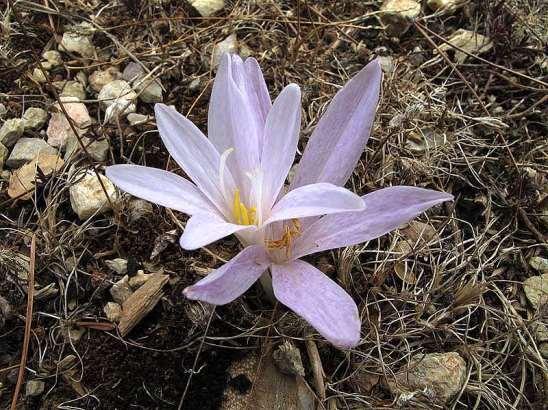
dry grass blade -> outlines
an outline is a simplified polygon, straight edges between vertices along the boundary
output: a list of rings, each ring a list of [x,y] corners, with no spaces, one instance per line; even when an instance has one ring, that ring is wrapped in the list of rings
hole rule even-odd
[[[10,410],[16,410],[20,391],[23,383],[28,354],[28,351],[31,335],[34,295],[34,279],[36,255],[36,237],[34,234],[31,239],[30,256],[30,260],[27,285],[27,306],[25,318],[25,326],[24,337],[21,352],[21,357],[17,379],[16,385],[13,393]]]

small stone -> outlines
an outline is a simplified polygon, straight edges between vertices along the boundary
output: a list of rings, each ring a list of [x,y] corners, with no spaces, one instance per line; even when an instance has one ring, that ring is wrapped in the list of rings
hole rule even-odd
[[[30,76],[32,80],[36,81],[38,83],[46,83],[47,81],[43,71],[38,67],[36,68],[35,68]]]
[[[471,54],[479,55],[488,51],[492,48],[493,44],[489,38],[473,31],[463,29],[459,29],[447,39],[450,44],[441,44],[439,47],[440,50],[445,52],[451,50],[455,50],[455,58],[461,65],[468,57],[468,55],[460,51],[454,49],[451,45],[458,47]]]
[[[129,279],[127,275],[126,275],[113,285],[110,290],[111,295],[114,301],[121,305],[133,294],[133,292],[129,284]]]
[[[12,198],[17,198],[23,200],[29,199],[32,195],[35,187],[36,182],[37,168],[39,168],[41,175],[46,177],[50,175],[55,171],[59,171],[65,162],[57,155],[48,154],[44,152],[40,152],[37,157],[11,174],[8,187],[8,195]]]
[[[213,55],[212,59],[213,67],[217,67],[220,62],[221,56],[226,53],[233,54],[237,54],[239,49],[239,45],[236,34],[233,33],[223,40],[215,45],[213,51]]]
[[[539,345],[539,350],[541,354],[541,355],[544,359],[548,359],[548,342],[544,342]]]
[[[136,198],[129,201],[128,206],[129,214],[128,219],[130,223],[132,223],[144,217],[145,216],[153,213],[153,207],[151,203],[145,200]]]
[[[95,56],[95,48],[91,40],[93,32],[88,23],[82,23],[78,25],[70,27],[63,35],[60,46],[60,49],[65,51],[77,53],[83,57],[92,58]]]
[[[60,97],[72,97],[76,98],[81,101],[86,100],[87,96],[83,84],[78,81],[69,81],[65,81],[61,91]]]
[[[59,105],[55,103],[54,108],[58,111],[52,114],[47,130],[48,143],[55,147],[64,148],[69,138],[74,137],[74,134],[68,120],[60,109]],[[75,128],[79,135],[83,135],[86,131],[86,128],[92,123],[86,106],[75,97],[62,97],[61,101],[69,117],[73,120]]]
[[[143,78],[137,80],[134,84],[135,91],[137,92],[140,100],[146,103],[158,103],[163,101],[162,86],[159,80],[157,79],[143,77]]]
[[[125,275],[127,272],[127,268],[128,262],[126,259],[120,258],[116,258],[112,260],[106,260],[105,263],[109,269],[114,270],[117,274],[121,275]]]
[[[98,70],[92,73],[89,77],[89,83],[92,89],[96,92],[100,92],[105,85],[114,81],[122,78],[122,73],[115,67],[110,67],[104,70]]]
[[[135,275],[130,278],[129,279],[129,285],[134,289],[135,289],[141,286],[149,280],[149,278],[153,275],[149,274],[145,274],[143,270],[138,270]]]
[[[109,302],[104,306],[103,310],[105,313],[108,320],[114,323],[120,322],[119,321],[122,315],[122,309],[120,305],[120,304],[113,302]]]
[[[87,170],[83,175],[80,174],[76,176],[75,181],[70,187],[69,191],[71,207],[81,220],[87,219],[96,213],[103,213],[111,210],[111,202],[116,201],[117,195],[115,187],[107,177],[101,174],[97,174],[91,170]],[[106,191],[108,198],[106,197],[100,182],[99,183],[98,175]]]
[[[43,69],[47,71],[51,70],[54,66],[53,64],[48,61],[41,61],[40,64]],[[34,74],[33,72],[33,76],[34,78]]]
[[[50,63],[52,67],[54,67],[62,65],[63,63],[62,57],[60,53],[56,50],[48,50],[50,51],[45,51],[42,55],[42,56],[46,61]]]
[[[2,170],[4,166],[5,161],[8,155],[8,150],[4,145],[0,143],[0,170]]]
[[[533,307],[538,310],[545,304],[548,302],[548,273],[539,276],[535,276],[528,278],[523,282],[523,286],[525,294],[527,298]]]
[[[17,118],[13,118],[5,121],[0,130],[0,143],[1,143],[8,148],[12,147],[19,138],[23,135],[24,129],[24,123],[23,119]]]
[[[203,17],[208,17],[223,9],[225,4],[224,5],[224,0],[190,0],[191,6]]]
[[[26,383],[25,392],[25,396],[28,397],[32,397],[41,395],[44,392],[45,388],[45,384],[43,381],[39,380],[30,380]]]
[[[141,125],[147,122],[151,119],[149,116],[141,114],[135,113],[131,113],[127,115],[127,119],[130,125],[133,126]]]
[[[9,157],[6,162],[6,166],[10,168],[18,168],[31,161],[41,152],[52,155],[57,155],[57,150],[49,145],[43,140],[39,138],[21,138],[16,143]]]
[[[190,83],[188,87],[188,89],[191,93],[195,93],[199,91],[200,89],[201,82],[200,78],[194,78]]]
[[[75,343],[79,341],[84,334],[86,330],[85,328],[75,327],[71,327],[66,329],[67,333],[66,336],[68,336],[73,343]]]
[[[84,87],[88,84],[88,78],[85,72],[83,71],[78,71],[80,72],[76,73],[75,77],[74,77],[76,81],[80,82]]]
[[[276,349],[273,354],[273,359],[276,366],[282,373],[295,376],[299,375],[304,377],[305,373],[300,352],[298,348],[288,341],[286,341]]]
[[[540,321],[534,321],[531,326],[535,337],[535,340],[540,343],[547,342],[548,342],[548,326],[542,322]]]
[[[413,0],[386,0],[380,8],[381,13],[380,18],[382,22],[386,27],[387,33],[391,36],[400,37],[411,27],[413,20],[419,16],[421,8],[420,2]]]
[[[534,269],[542,274],[548,274],[548,259],[547,259],[537,256],[529,258],[529,265]]]
[[[381,68],[383,72],[387,74],[391,74],[392,73],[394,69],[394,65],[393,58],[390,56],[381,56],[379,57],[378,57]]]
[[[23,116],[23,125],[25,130],[38,130],[42,128],[47,120],[48,116],[47,112],[44,109],[36,107],[29,107],[25,112]]]
[[[436,12],[439,12],[443,14],[452,14],[458,9],[466,4],[467,0],[427,0],[427,4],[430,9]]]
[[[98,98],[105,109],[105,122],[109,122],[120,115],[126,115],[136,111],[135,101],[138,95],[133,90],[128,82],[121,80],[116,80],[106,85],[101,89]]]
[[[406,148],[418,154],[422,154],[429,151],[437,149],[449,144],[450,142],[445,133],[440,133],[437,129],[425,127],[418,132],[414,131],[410,132],[405,143]]]
[[[144,74],[144,70],[141,65],[138,64],[134,62],[130,62],[125,68],[123,71],[122,75],[122,79],[130,83],[136,80]]]
[[[405,405],[404,400],[416,392],[424,395],[434,402],[441,405],[447,402],[461,390],[466,378],[466,363],[462,357],[456,352],[448,353],[434,353],[423,355],[417,355],[411,358],[408,365],[404,365],[398,373],[392,378],[387,379],[388,385],[392,394],[400,396],[399,405]]]
[[[87,152],[95,161],[102,162],[106,160],[108,152],[110,147],[107,139],[97,140],[93,140],[90,138],[83,136],[80,138],[82,143],[85,147]],[[65,161],[69,160],[80,147],[80,144],[75,136],[70,136],[66,144],[66,149],[64,157]]]

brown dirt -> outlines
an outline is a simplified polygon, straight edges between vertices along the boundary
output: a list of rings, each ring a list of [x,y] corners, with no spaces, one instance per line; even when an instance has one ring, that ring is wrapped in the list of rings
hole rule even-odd
[[[2,14],[0,56],[0,100],[8,110],[5,118],[17,117],[29,106],[50,107],[55,101],[49,87],[32,82],[28,76],[37,65],[34,55],[55,47],[65,25],[91,18],[100,27],[93,41],[101,55],[89,61],[64,53],[64,66],[51,70],[52,77],[71,79],[81,70],[88,74],[112,64],[122,69],[131,61],[126,49],[150,69],[161,65],[158,75],[166,89],[164,98],[204,130],[214,69],[210,66],[213,45],[236,32],[242,54],[253,54],[262,66],[271,95],[276,95],[286,83],[295,82],[303,88],[303,129],[300,147],[304,148],[313,126],[335,91],[376,55],[393,57],[393,68],[385,74],[382,98],[372,136],[348,187],[361,194],[390,185],[410,184],[454,193],[456,202],[436,208],[419,219],[434,226],[441,239],[403,257],[418,278],[409,284],[395,274],[393,248],[401,234],[393,233],[359,247],[320,254],[308,259],[340,281],[359,305],[363,321],[361,345],[347,355],[316,337],[327,382],[327,405],[342,408],[395,408],[395,402],[383,380],[419,353],[458,351],[468,364],[468,377],[460,395],[447,405],[456,408],[541,408],[546,401],[547,366],[535,351],[542,345],[532,331],[533,322],[546,319],[546,305],[536,311],[525,299],[522,282],[538,273],[527,264],[530,256],[546,256],[546,157],[546,71],[547,9],[539,0],[472,1],[454,14],[419,20],[420,24],[445,39],[460,27],[487,35],[493,40],[493,49],[481,56],[485,61],[470,58],[453,69],[414,26],[400,40],[388,37],[376,17],[381,1],[228,1],[224,10],[211,19],[199,19],[185,1],[138,1],[114,2],[24,2]],[[187,217],[155,206],[152,214],[130,224],[126,204],[83,225],[70,208],[65,172],[41,183],[32,201],[13,201],[6,194],[7,182],[0,179],[0,295],[8,301],[13,313],[0,326],[0,408],[9,408],[23,341],[27,285],[12,272],[15,253],[29,254],[30,235],[37,236],[36,280],[42,287],[53,283],[59,291],[53,298],[35,301],[26,379],[40,378],[47,384],[44,394],[34,398],[19,397],[19,408],[36,409],[176,409],[192,373],[183,408],[218,409],[229,385],[245,394],[253,385],[245,375],[230,378],[228,367],[251,351],[261,352],[291,337],[306,357],[302,339],[311,329],[283,307],[274,311],[255,288],[233,303],[216,309],[208,327],[211,309],[185,299],[181,291],[220,263],[217,257],[229,259],[239,251],[237,242],[230,238],[191,253],[171,242],[153,261],[149,259],[158,237],[185,222]],[[107,268],[105,260],[120,256],[135,261],[133,269],[162,269],[171,276],[160,304],[123,341],[115,332],[87,328],[79,341],[71,344],[62,329],[79,321],[106,323],[103,307],[110,300],[109,285],[121,278]],[[165,150],[153,125],[133,129],[123,119],[119,124],[93,125],[92,136],[109,138],[111,148],[107,164],[131,162],[180,172]],[[56,364],[69,354],[77,356],[76,375],[89,394],[82,397],[61,377]],[[408,403],[410,408],[430,408],[429,398],[420,396]],[[378,376],[370,389],[364,389],[361,373],[365,371]],[[138,113],[153,115],[152,104],[139,104]],[[424,140],[443,136],[442,141],[424,149]],[[310,364],[305,357],[306,379],[313,387]],[[89,113],[97,119],[98,103],[89,102]],[[202,79],[196,91],[188,87],[195,78]],[[75,163],[82,168],[88,161],[80,157]],[[444,42],[429,33],[437,46]],[[54,10],[44,14],[43,5]]]

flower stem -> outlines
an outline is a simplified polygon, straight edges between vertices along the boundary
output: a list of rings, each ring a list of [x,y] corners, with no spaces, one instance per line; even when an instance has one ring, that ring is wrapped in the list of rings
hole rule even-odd
[[[272,302],[272,303],[276,303],[276,299],[274,295],[272,283],[272,279],[271,275],[270,270],[266,270],[261,276],[259,280],[260,283],[265,293],[266,298]]]

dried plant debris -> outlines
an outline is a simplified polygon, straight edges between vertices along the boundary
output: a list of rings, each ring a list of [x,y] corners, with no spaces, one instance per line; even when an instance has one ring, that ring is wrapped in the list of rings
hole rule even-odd
[[[200,409],[281,408],[472,408],[499,409],[542,408],[548,399],[547,283],[548,171],[546,167],[546,117],[548,4],[538,0],[483,2],[452,0],[351,2],[343,0],[321,2],[192,0],[185,2],[152,0],[111,2],[11,2],[0,14],[0,375],[0,408],[9,408],[22,353],[32,236],[36,236],[32,335],[17,408],[178,408]],[[369,141],[347,187],[361,196],[389,186],[410,185],[452,193],[456,200],[423,213],[411,223],[370,242],[306,257],[355,299],[361,321],[360,339],[355,349],[341,350],[326,343],[305,321],[281,305],[273,306],[256,285],[231,304],[215,306],[185,298],[182,291],[240,253],[238,239],[232,236],[192,252],[181,249],[179,239],[188,222],[187,216],[116,190],[103,169],[114,164],[135,164],[164,170],[188,177],[159,139],[154,104],[161,101],[187,116],[206,136],[213,83],[223,51],[256,58],[262,68],[271,98],[292,82],[301,86],[301,130],[296,160],[298,164],[314,130],[336,92],[376,56],[384,75],[381,98]],[[310,343],[317,345],[321,369],[302,354]],[[325,391],[315,391],[318,373]]]

